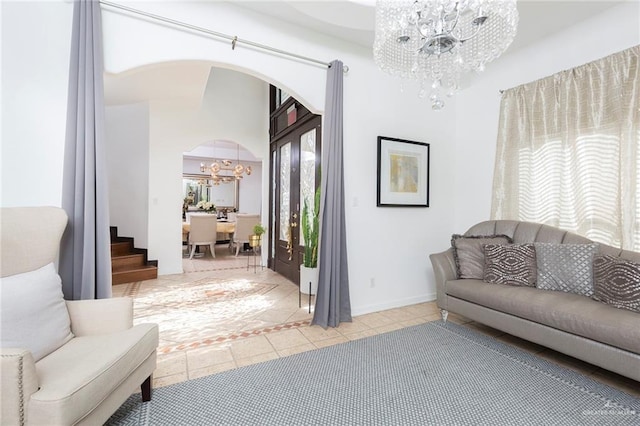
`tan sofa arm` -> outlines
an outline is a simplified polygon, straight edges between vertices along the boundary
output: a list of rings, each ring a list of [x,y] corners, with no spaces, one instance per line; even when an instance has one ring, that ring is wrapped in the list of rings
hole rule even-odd
[[[105,334],[116,332],[128,329],[133,326],[133,299],[126,297],[119,298],[73,301],[66,301],[71,321],[71,330],[74,335],[79,336]]]
[[[442,309],[447,310],[447,299],[445,290],[447,281],[457,279],[457,274],[454,257],[453,256],[453,250],[450,248],[444,252],[432,254],[429,256],[432,264],[436,282],[437,300],[437,305]]]
[[[26,417],[27,406],[30,396],[38,390],[38,380],[36,372],[35,363],[31,353],[28,350],[20,348],[2,348],[0,351],[0,372],[1,384],[0,388],[1,404],[0,424],[5,425],[24,425],[27,421]]]

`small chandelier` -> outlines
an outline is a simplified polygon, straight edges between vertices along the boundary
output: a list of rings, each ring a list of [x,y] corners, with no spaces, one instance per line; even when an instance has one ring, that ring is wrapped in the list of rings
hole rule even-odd
[[[252,171],[252,166],[245,166],[240,163],[239,156],[239,144],[237,147],[237,161],[235,166],[233,166],[233,161],[228,159],[220,160],[220,164],[216,159],[208,166],[201,162],[200,165],[200,171],[203,173],[210,173],[214,185],[220,185],[220,183],[229,183],[244,178],[243,174],[251,175]],[[220,174],[221,171],[231,171],[233,174]],[[215,141],[214,143],[214,157],[215,155]]]
[[[462,72],[474,70],[483,72],[485,64],[500,56],[514,39],[519,18],[515,0],[376,0],[376,13],[375,39],[373,49],[375,62],[381,70],[398,77],[418,80],[421,85],[419,95],[422,99],[428,92],[432,108],[437,111],[444,107],[444,96],[453,96],[459,87],[459,79]]]

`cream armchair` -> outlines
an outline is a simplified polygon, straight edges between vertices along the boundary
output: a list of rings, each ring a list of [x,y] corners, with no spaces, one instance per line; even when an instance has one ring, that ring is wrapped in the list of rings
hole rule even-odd
[[[129,298],[119,298],[79,301],[64,301],[58,276],[52,264],[56,260],[61,237],[68,219],[62,209],[51,207],[32,207],[28,208],[2,208],[0,270],[2,278],[1,365],[1,406],[0,425],[50,425],[103,424],[140,385],[143,401],[151,399],[151,376],[156,366],[156,350],[158,343],[158,329],[156,324],[142,324],[133,326],[133,301]],[[54,310],[55,318],[48,319]],[[24,347],[15,347],[19,343],[24,343]]]

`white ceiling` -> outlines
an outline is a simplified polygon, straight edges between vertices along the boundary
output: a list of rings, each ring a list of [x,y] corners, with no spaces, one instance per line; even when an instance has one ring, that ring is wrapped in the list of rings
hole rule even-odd
[[[283,0],[277,1],[244,0],[231,2],[239,6],[343,40],[349,41],[369,48],[373,47],[375,19],[375,0]],[[518,49],[536,40],[554,33],[596,14],[625,0],[569,0],[562,1],[518,0],[517,5],[520,17],[517,36],[507,52]]]
[[[262,15],[271,16],[344,41],[354,43],[368,49],[372,49],[374,36],[375,8],[375,0],[280,0],[276,1],[268,0],[238,0],[230,2]],[[107,105],[125,104],[145,101],[152,99],[175,99],[200,101],[209,73],[210,65],[205,62],[195,61],[184,61],[177,63],[167,63],[130,71],[117,75],[105,75],[105,98]],[[531,43],[599,13],[625,0],[608,0],[600,1],[586,0],[552,1],[530,0],[521,0],[517,2],[520,18],[518,31],[514,41],[504,54],[506,55]],[[613,23],[609,31],[615,31],[615,23]]]
[[[341,40],[359,45],[367,49],[372,49],[374,37],[375,11],[375,0],[280,0],[276,1],[236,0],[230,3],[262,15],[273,17]],[[117,75],[105,75],[105,100],[108,105],[126,104],[156,99],[179,99],[185,101],[201,102],[211,65],[194,60],[161,64],[130,71]],[[606,9],[624,1],[620,0],[595,1],[591,0],[547,1],[535,0],[519,0],[517,4],[520,17],[517,35],[505,55],[522,48],[527,45],[602,12]],[[198,157],[204,153],[196,151],[184,154]],[[615,23],[613,23],[609,31],[615,31]],[[246,153],[242,152],[240,157],[245,157]]]
[[[241,162],[256,162],[261,161],[253,155],[250,151],[237,143],[230,141],[217,140],[215,141],[207,141],[188,152],[183,152],[184,159],[195,159],[199,161],[202,159],[229,159],[235,161],[238,157]]]

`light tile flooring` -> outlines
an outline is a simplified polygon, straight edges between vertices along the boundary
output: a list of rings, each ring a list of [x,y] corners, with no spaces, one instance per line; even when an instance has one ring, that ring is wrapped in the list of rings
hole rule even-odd
[[[440,313],[434,301],[354,317],[352,323],[342,323],[339,327],[326,329],[310,325],[312,314],[308,313],[307,299],[303,296],[300,308],[298,287],[267,268],[253,268],[253,259],[247,271],[247,256],[230,257],[225,246],[216,246],[217,259],[212,259],[208,253],[202,258],[183,260],[184,274],[162,276],[155,280],[118,285],[113,288],[114,296],[130,296],[134,298],[134,323],[155,322],[160,325],[160,342],[158,352],[158,366],[154,374],[154,387],[160,387],[219,372],[298,353],[337,344],[439,319]],[[480,324],[455,314],[449,314],[449,320],[498,339],[631,394],[640,397],[640,383]]]

